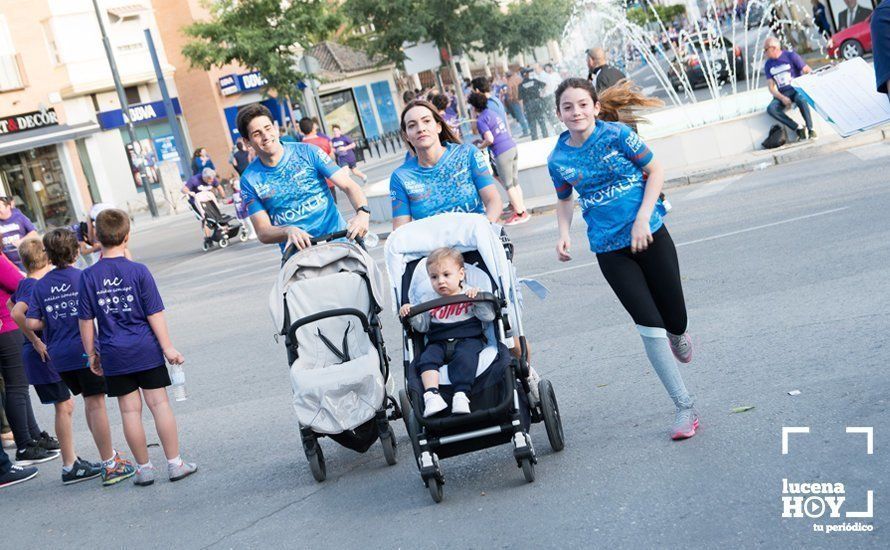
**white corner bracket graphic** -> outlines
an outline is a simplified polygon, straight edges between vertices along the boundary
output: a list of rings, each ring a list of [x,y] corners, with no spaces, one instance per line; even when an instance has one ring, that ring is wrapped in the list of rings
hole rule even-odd
[[[790,427],[782,426],[782,441],[781,443],[782,447],[781,451],[783,456],[788,454],[788,434],[795,433],[806,434],[810,433],[810,427]]]
[[[867,510],[863,512],[848,511],[844,514],[848,518],[873,518],[873,490],[867,490]]]
[[[849,425],[846,429],[846,433],[862,433],[866,434],[866,451],[868,455],[873,455],[873,427],[849,427]]]

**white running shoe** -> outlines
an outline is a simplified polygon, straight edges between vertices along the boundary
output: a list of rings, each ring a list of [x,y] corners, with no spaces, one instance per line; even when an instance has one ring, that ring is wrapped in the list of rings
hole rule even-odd
[[[455,392],[452,402],[452,414],[470,414],[470,401],[466,393],[462,392]]]
[[[446,409],[448,405],[447,404],[440,394],[428,391],[424,393],[424,411],[423,416],[426,418],[434,415]]]

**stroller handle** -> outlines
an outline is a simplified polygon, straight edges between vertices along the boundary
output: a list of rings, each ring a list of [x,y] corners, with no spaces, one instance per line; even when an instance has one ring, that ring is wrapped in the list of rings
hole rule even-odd
[[[436,308],[454,304],[467,303],[476,303],[487,302],[492,304],[496,310],[501,306],[500,300],[493,294],[489,292],[479,292],[475,298],[471,298],[463,294],[438,298],[412,306],[410,313],[402,319],[402,324],[407,324],[410,318],[421,314]]]
[[[346,238],[348,234],[348,230],[343,230],[318,236],[310,239],[310,242],[313,246],[322,242],[326,242],[344,238]],[[299,251],[294,244],[290,243],[285,249],[282,259],[282,265]],[[353,239],[361,248],[366,250],[364,243],[364,238],[357,236]]]

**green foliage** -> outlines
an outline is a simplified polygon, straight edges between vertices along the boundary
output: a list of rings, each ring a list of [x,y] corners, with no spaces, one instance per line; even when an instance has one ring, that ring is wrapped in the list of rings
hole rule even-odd
[[[283,96],[292,96],[298,84],[305,76],[295,62],[295,54],[300,47],[307,48],[328,38],[344,23],[344,19],[328,0],[296,0],[287,2],[280,0],[215,0],[208,5],[211,15],[210,20],[194,23],[183,30],[192,39],[183,47],[183,53],[192,66],[206,70],[213,66],[222,66],[234,62],[252,70],[259,70],[268,81],[267,90]]]
[[[534,47],[543,46],[548,40],[557,39],[561,36],[572,12],[574,2],[570,0],[525,0],[509,4],[507,13],[501,13],[498,25],[494,32],[490,33],[486,42],[489,51],[505,51],[510,55],[515,55]]]
[[[642,26],[650,22],[656,21],[655,12],[665,25],[676,18],[684,15],[686,11],[685,5],[672,5],[668,6],[656,5],[653,7],[645,7],[639,6],[627,9],[626,15],[629,21],[638,25]]]

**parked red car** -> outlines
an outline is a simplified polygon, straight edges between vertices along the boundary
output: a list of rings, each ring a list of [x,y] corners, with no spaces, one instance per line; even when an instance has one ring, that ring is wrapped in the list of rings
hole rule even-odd
[[[840,57],[846,60],[861,56],[872,51],[872,42],[870,30],[870,26],[871,14],[866,20],[856,24],[838,32],[832,36],[828,44],[828,56],[833,58]]]

